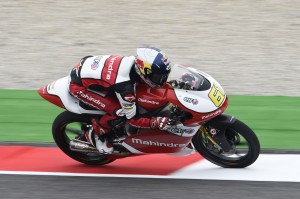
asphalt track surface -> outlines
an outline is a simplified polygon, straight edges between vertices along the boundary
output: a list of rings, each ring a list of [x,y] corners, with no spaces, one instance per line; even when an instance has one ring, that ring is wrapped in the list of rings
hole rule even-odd
[[[159,178],[129,177],[120,177],[116,176],[112,177],[98,176],[63,176],[39,174],[30,175],[30,173],[24,174],[2,174],[0,177],[0,198],[7,199],[28,198],[32,199],[69,198],[107,198],[111,199],[118,198],[143,198],[147,199],[154,198],[199,198],[203,199],[210,198],[229,198],[233,199],[238,198],[249,199],[257,198],[268,199],[299,198],[300,182],[294,182],[247,181],[225,180],[213,180],[191,179],[171,179]],[[295,151],[280,151],[265,150],[261,153],[299,154]],[[53,148],[53,144],[47,144],[43,145],[39,144],[40,146]],[[11,145],[14,143],[0,143],[0,145],[5,146]],[[27,147],[30,143],[23,143]]]
[[[215,198],[246,199],[260,198],[267,199],[282,199],[287,198],[294,199],[299,198],[300,183],[280,182],[259,182],[237,181],[195,180],[158,179],[136,178],[120,178],[98,177],[75,177],[53,176],[8,175],[1,175],[0,181],[0,185],[1,198],[6,199],[28,198],[33,199],[48,199],[93,198],[106,198],[110,199],[131,198],[143,198],[147,199],[154,198],[192,198],[211,199]]]

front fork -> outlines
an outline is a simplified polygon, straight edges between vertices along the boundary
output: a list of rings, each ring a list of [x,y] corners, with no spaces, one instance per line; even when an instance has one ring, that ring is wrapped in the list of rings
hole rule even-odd
[[[236,119],[232,116],[224,114],[222,114],[218,116],[209,121],[204,125],[203,124],[200,128],[201,132],[203,132],[206,138],[210,140],[219,151],[230,152],[233,148],[232,143],[229,143],[227,138],[226,137],[225,133],[228,126],[236,121]]]
[[[205,127],[206,126],[202,126],[201,125],[200,130],[208,140],[212,142],[215,147],[219,150],[223,150],[222,149],[217,143],[211,136]]]

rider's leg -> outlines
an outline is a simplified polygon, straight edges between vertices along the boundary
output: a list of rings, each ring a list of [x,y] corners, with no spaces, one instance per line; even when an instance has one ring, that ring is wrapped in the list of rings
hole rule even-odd
[[[70,85],[70,94],[86,104],[101,110],[105,111],[107,114],[101,117],[100,120],[96,119],[92,120],[92,128],[86,132],[86,137],[89,142],[96,146],[99,151],[104,152],[112,152],[113,148],[109,146],[103,135],[109,132],[111,128],[108,122],[109,121],[117,118],[117,110],[120,110],[121,108],[120,104],[117,99],[110,96],[103,97],[93,92],[88,91],[85,87],[71,82]]]

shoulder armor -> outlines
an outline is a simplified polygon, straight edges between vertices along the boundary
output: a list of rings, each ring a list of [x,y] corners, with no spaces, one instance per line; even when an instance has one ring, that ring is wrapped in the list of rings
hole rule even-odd
[[[132,67],[134,65],[135,61],[135,57],[133,56],[126,56],[124,57],[123,57],[122,61],[121,61],[117,77],[116,82],[117,83],[126,82],[124,81],[129,81],[130,79],[129,75]]]

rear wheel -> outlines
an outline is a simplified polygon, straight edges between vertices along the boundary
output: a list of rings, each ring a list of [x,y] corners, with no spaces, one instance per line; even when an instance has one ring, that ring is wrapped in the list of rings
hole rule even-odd
[[[53,137],[58,147],[67,155],[73,159],[88,165],[101,165],[108,164],[116,159],[108,159],[106,155],[97,153],[90,152],[86,152],[72,151],[69,144],[71,140],[76,139],[84,139],[84,130],[88,124],[89,126],[91,122],[91,116],[89,115],[77,114],[66,111],[56,117],[53,123],[52,130]]]
[[[260,151],[260,144],[258,139],[254,132],[245,124],[238,120],[228,126],[225,131],[219,133],[225,133],[225,138],[231,147],[230,151],[226,152],[210,139],[208,137],[208,133],[211,129],[206,126],[202,129],[195,135],[193,139],[193,143],[197,151],[206,159],[215,164],[225,168],[243,168],[248,166],[255,162],[259,155]]]

